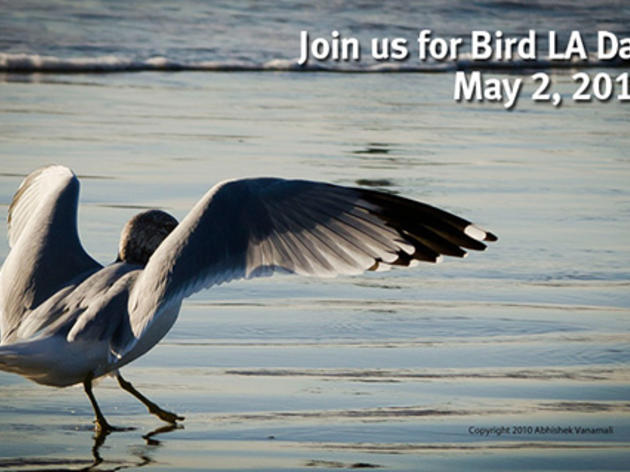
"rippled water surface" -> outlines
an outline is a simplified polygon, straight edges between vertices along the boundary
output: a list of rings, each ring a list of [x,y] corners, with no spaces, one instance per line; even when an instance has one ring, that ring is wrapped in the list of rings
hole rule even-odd
[[[524,102],[511,114],[498,107],[461,105],[450,102],[450,82],[442,75],[338,75],[311,73],[148,73],[144,74],[4,76],[0,104],[0,203],[5,211],[24,174],[41,165],[55,161],[72,167],[82,179],[80,230],[85,247],[104,264],[114,259],[119,231],[129,217],[145,207],[163,207],[180,218],[211,185],[225,178],[261,175],[300,177],[373,187],[426,201],[463,215],[496,232],[501,239],[487,251],[438,265],[323,281],[285,276],[229,284],[195,295],[184,304],[179,321],[162,343],[123,371],[138,388],[160,404],[187,417],[181,428],[169,431],[111,379],[103,379],[94,390],[110,422],[138,429],[110,435],[103,445],[93,444],[91,408],[80,386],[60,390],[37,385],[16,376],[0,372],[0,469],[82,469],[102,457],[98,470],[164,469],[306,470],[375,467],[394,470],[516,470],[626,469],[630,442],[629,232],[630,228],[628,108],[614,103],[592,103],[553,109]],[[571,87],[566,75],[556,76],[561,87]],[[0,257],[6,256],[9,246],[2,240]]]

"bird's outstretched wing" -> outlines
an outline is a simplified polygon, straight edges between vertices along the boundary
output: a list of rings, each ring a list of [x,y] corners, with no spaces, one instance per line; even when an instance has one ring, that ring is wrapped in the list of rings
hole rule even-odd
[[[77,216],[79,181],[71,170],[62,166],[54,165],[38,169],[25,178],[14,196],[9,208],[8,223],[8,235],[10,251],[0,273],[0,330],[3,343],[10,342],[24,315],[82,274],[92,272],[102,267],[86,253],[80,242],[77,229]]]
[[[238,278],[249,278],[269,274],[278,270],[291,273],[328,277],[340,274],[355,274],[368,270],[376,270],[394,265],[408,266],[415,261],[437,262],[442,255],[464,257],[464,248],[482,250],[486,247],[481,241],[495,241],[496,237],[465,220],[429,205],[381,192],[308,181],[271,178],[258,178],[229,181],[216,185],[196,205],[153,254],[134,287],[129,300],[130,322],[135,335],[140,337],[145,328],[168,307],[180,303],[183,298],[203,288]]]

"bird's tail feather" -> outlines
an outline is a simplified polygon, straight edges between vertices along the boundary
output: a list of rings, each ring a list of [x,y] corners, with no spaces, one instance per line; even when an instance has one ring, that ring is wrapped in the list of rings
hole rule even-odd
[[[59,341],[53,338],[47,338],[39,340],[9,344],[0,346],[0,370],[18,374],[42,384],[61,387],[70,385],[80,382],[85,376],[85,369],[83,369],[83,359],[75,351],[66,358],[59,358]]]
[[[23,349],[21,349],[19,344],[12,345],[0,346],[0,370],[16,373],[24,375],[24,370],[23,363],[24,365]]]

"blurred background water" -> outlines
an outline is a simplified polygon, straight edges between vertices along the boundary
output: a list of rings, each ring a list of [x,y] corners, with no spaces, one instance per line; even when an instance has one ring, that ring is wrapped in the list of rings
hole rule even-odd
[[[223,470],[339,469],[371,465],[393,470],[532,470],[625,470],[630,456],[630,373],[629,296],[630,167],[627,105],[619,102],[565,103],[559,109],[523,98],[511,113],[498,104],[459,104],[452,101],[453,73],[378,74],[295,71],[166,72],[45,74],[38,70],[36,56],[54,57],[53,62],[143,63],[157,56],[180,63],[259,64],[296,58],[300,29],[324,35],[334,28],[359,37],[406,36],[426,27],[446,36],[466,35],[473,29],[498,29],[520,35],[530,29],[582,30],[588,39],[599,28],[627,35],[628,11],[624,3],[427,2],[420,7],[401,2],[335,2],[313,6],[296,2],[253,2],[205,3],[165,1],[144,5],[115,2],[3,2],[0,18],[0,52],[6,60],[32,64],[30,73],[5,72],[0,77],[0,204],[5,212],[22,178],[36,167],[54,162],[72,167],[81,179],[80,235],[87,250],[102,263],[114,260],[121,227],[132,215],[148,207],[161,207],[181,219],[211,185],[226,178],[267,175],[316,179],[394,192],[451,210],[495,232],[501,239],[485,253],[435,265],[325,281],[285,276],[227,284],[193,296],[184,305],[176,327],[148,354],[123,370],[128,378],[154,401],[187,417],[183,428],[142,438],[162,425],[110,379],[104,379],[94,391],[111,423],[139,429],[110,435],[98,451],[104,460],[99,469]],[[0,372],[0,469],[82,469],[93,463],[92,410],[79,386],[58,391]],[[576,89],[570,71],[550,71],[555,89],[567,97]],[[525,98],[535,87],[523,69],[497,78],[525,78]],[[9,253],[6,239],[1,239],[0,261]]]
[[[531,28],[538,31],[539,60],[545,60],[548,30],[558,34],[558,45],[563,48],[572,30],[580,31],[590,52],[595,53],[597,30],[606,30],[623,37],[628,36],[629,4],[621,1],[586,0],[578,3],[570,1],[488,1],[433,0],[416,3],[400,0],[387,1],[355,0],[312,2],[296,0],[250,0],[201,2],[164,0],[129,2],[123,0],[74,2],[70,0],[22,0],[3,0],[0,21],[0,70],[86,70],[233,69],[246,68],[262,70],[291,68],[299,56],[299,32],[305,30],[313,37],[331,38],[332,31],[337,30],[341,36],[357,38],[362,46],[361,61],[345,63],[333,61],[311,65],[325,68],[361,70],[376,65],[367,51],[371,38],[406,38],[413,58],[417,57],[416,38],[421,29],[430,29],[434,36],[465,38],[462,52],[468,50],[470,33],[474,30],[502,31],[505,37],[526,35]],[[410,60],[399,67],[413,68],[421,65],[415,60]],[[440,70],[444,64],[422,64],[432,70]]]

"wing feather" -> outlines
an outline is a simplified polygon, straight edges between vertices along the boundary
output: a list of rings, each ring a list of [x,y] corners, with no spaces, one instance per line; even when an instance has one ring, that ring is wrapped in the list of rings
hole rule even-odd
[[[332,276],[340,274],[356,274],[366,270],[385,270],[394,265],[410,266],[419,261],[438,262],[442,254],[463,257],[466,249],[483,250],[486,246],[479,240],[494,241],[497,237],[461,218],[426,204],[376,191],[308,181],[261,178],[228,181],[216,185],[200,200],[186,217],[153,254],[134,287],[129,300],[131,326],[136,338],[168,306],[203,288],[238,278],[251,278],[282,271],[305,275]]]
[[[7,342],[14,337],[23,316],[81,275],[98,270],[102,267],[86,253],[80,242],[77,227],[79,181],[71,170],[62,166],[54,165],[38,169],[27,176],[18,189],[9,207],[8,224],[8,238],[11,249],[0,272],[0,330],[2,334],[2,342]]]

